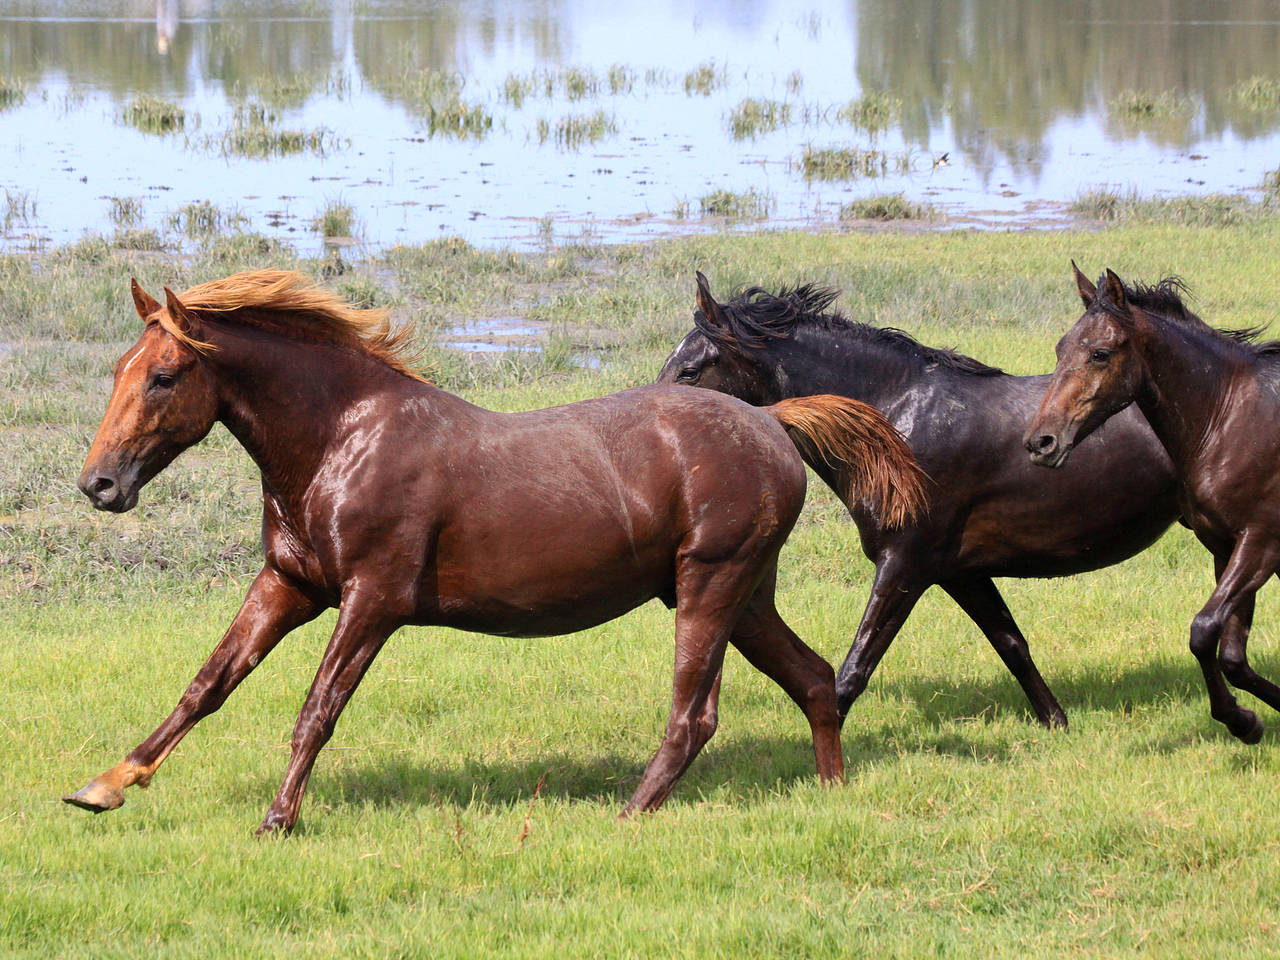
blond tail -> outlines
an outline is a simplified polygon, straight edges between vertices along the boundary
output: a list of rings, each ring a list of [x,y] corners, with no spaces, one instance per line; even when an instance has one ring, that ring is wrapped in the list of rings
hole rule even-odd
[[[835,471],[841,497],[849,507],[860,501],[868,503],[886,527],[895,528],[914,522],[927,511],[926,485],[929,479],[896,428],[876,409],[862,402],[834,395],[819,395],[784,400],[765,409],[785,427],[804,460],[815,469],[824,466]]]

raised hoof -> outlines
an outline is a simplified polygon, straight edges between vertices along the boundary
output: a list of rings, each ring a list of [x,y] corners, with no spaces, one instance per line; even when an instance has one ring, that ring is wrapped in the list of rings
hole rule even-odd
[[[73,794],[62,797],[63,802],[95,813],[99,813],[116,809],[123,805],[125,798],[122,790],[94,782],[91,782],[80,790]]]
[[[1249,710],[1241,709],[1237,714],[1233,722],[1228,725],[1230,732],[1244,743],[1249,744],[1255,744],[1259,742],[1263,734],[1265,727],[1255,713]]]

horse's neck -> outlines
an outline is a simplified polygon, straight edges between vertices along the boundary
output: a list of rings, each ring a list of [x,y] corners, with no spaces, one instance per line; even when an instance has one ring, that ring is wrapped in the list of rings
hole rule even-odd
[[[1230,393],[1233,378],[1241,374],[1240,365],[1227,346],[1191,330],[1183,330],[1171,325],[1152,325],[1148,340],[1142,349],[1147,371],[1143,386],[1137,397],[1137,403],[1180,474],[1186,479],[1195,471],[1199,456],[1222,414]]]
[[[288,342],[274,336],[251,334],[217,338],[212,361],[222,374],[222,420],[260,468],[265,483],[283,503],[297,505],[330,449],[350,427],[354,415],[370,401],[410,382],[377,360],[330,345]]]
[[[798,328],[792,337],[780,342],[785,353],[779,368],[786,376],[785,391],[790,397],[829,393],[851,397],[882,409],[902,397],[920,378],[925,363],[922,359],[893,344],[879,342],[859,331],[848,331]]]

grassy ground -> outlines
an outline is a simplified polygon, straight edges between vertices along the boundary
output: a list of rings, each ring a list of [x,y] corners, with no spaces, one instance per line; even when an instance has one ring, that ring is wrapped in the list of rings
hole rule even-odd
[[[927,595],[851,715],[845,735],[849,785],[820,789],[799,711],[737,657],[727,662],[720,731],[658,814],[622,824],[614,819],[660,736],[670,692],[671,616],[656,603],[593,631],[555,640],[517,641],[422,629],[402,630],[378,659],[317,766],[296,835],[263,843],[251,836],[282,775],[292,723],[333,621],[330,616],[297,632],[115,813],[93,818],[55,799],[124,754],[163,718],[231,616],[257,564],[257,495],[252,464],[221,430],[152,483],[131,515],[94,515],[72,485],[108,394],[111,365],[137,330],[126,280],[179,288],[250,265],[296,265],[422,326],[427,364],[440,384],[497,409],[520,409],[571,400],[650,380],[690,321],[694,268],[707,272],[718,294],[748,283],[828,282],[845,289],[844,310],[1025,373],[1049,368],[1053,343],[1080,311],[1067,258],[1093,274],[1110,265],[1128,280],[1183,274],[1208,321],[1238,327],[1274,319],[1276,222],[1265,217],[1227,228],[1148,225],[1052,234],[903,233],[719,236],[624,248],[562,247],[531,258],[485,253],[449,240],[357,261],[302,262],[255,236],[211,238],[195,256],[124,251],[93,241],[44,256],[0,258],[0,554],[0,726],[9,802],[0,808],[0,954],[16,956],[577,956],[1266,955],[1280,930],[1280,759],[1274,734],[1242,747],[1213,722],[1185,639],[1188,621],[1210,589],[1209,560],[1181,529],[1123,566],[1068,580],[1003,584],[1046,677],[1071,716],[1070,733],[1043,732],[995,655],[943,595]],[[784,557],[779,608],[826,658],[842,658],[868,589],[868,567],[833,497],[817,487]],[[471,358],[443,348],[449,323],[510,315],[548,322],[545,352]],[[1274,590],[1262,593],[1253,661],[1263,674],[1280,672],[1270,640],[1277,615]]]

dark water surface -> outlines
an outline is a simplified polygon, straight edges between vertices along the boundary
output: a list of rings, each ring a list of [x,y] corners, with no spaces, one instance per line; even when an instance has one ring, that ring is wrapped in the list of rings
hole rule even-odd
[[[1149,194],[1253,190],[1280,161],[1280,109],[1243,102],[1234,91],[1251,78],[1280,81],[1280,0],[1022,3],[1011,0],[863,0],[805,4],[727,0],[634,4],[569,0],[408,3],[385,0],[286,2],[0,2],[0,138],[0,226],[9,249],[38,248],[127,224],[160,228],[185,204],[203,200],[243,216],[247,228],[293,239],[302,250],[321,244],[311,220],[330,202],[354,207],[360,237],[375,247],[457,234],[476,244],[532,247],[566,237],[623,240],[720,225],[700,217],[700,199],[716,190],[756,191],[772,226],[834,221],[843,202],[888,190],[942,206],[953,222],[1001,225],[1052,222],[1079,190],[1102,184]],[[884,151],[888,175],[831,181],[806,178],[799,161],[807,146]],[[254,158],[227,146],[237,112],[313,138],[302,152]],[[790,123],[757,137],[736,138],[729,117],[744,98],[776,101],[790,108]],[[163,135],[134,128],[123,115],[142,95],[179,104],[188,114],[183,131]],[[883,93],[900,104],[889,129],[877,134],[854,126],[839,111],[851,98]],[[1127,90],[1161,96],[1174,108],[1137,122],[1108,107]],[[440,127],[458,104],[491,122],[462,137]],[[598,140],[556,134],[557,126],[597,114]],[[514,80],[533,77],[533,89],[513,97]]]

